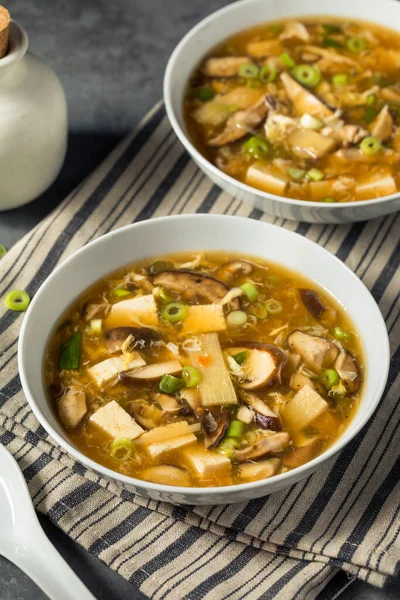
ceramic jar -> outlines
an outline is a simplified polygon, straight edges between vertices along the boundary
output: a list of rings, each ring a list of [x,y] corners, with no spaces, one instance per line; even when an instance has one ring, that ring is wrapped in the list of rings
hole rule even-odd
[[[27,52],[28,46],[28,38],[24,29],[15,22],[11,20],[10,27],[8,54],[0,60],[0,211],[18,207],[31,201],[43,192],[56,178],[64,161],[67,144],[67,108],[65,95],[59,79],[50,67],[37,57]]]

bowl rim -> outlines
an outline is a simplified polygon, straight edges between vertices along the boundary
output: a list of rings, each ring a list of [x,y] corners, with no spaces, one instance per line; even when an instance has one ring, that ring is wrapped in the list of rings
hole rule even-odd
[[[366,207],[384,203],[399,197],[400,191],[392,194],[364,200],[333,203],[322,203],[276,195],[251,186],[232,177],[221,170],[202,155],[192,143],[189,137],[181,126],[176,115],[179,114],[175,108],[172,98],[172,87],[171,83],[176,63],[185,49],[186,44],[216,18],[220,18],[232,11],[239,10],[245,6],[259,3],[260,0],[238,0],[213,12],[190,29],[175,47],[168,60],[163,79],[163,95],[167,116],[176,135],[190,155],[205,168],[209,170],[215,177],[219,177],[229,185],[237,187],[241,192],[255,194],[261,198],[276,201],[291,206],[311,208],[317,206],[324,210],[339,208]],[[384,3],[399,7],[399,17],[400,15],[400,3],[394,0],[380,0]],[[273,4],[274,0],[262,0],[269,3]],[[334,10],[331,15],[340,18],[340,14],[333,14]],[[238,27],[237,32],[243,31],[243,28]],[[181,100],[181,108],[183,101],[183,96]],[[330,16],[324,12],[324,16]]]
[[[333,457],[356,436],[369,420],[375,411],[382,397],[388,378],[390,363],[390,347],[386,324],[379,308],[371,293],[358,276],[336,256],[315,242],[294,231],[284,228],[285,233],[294,238],[299,238],[311,247],[317,246],[327,259],[339,263],[342,269],[364,289],[365,294],[369,295],[376,308],[376,322],[382,333],[385,344],[381,348],[381,362],[376,393],[368,409],[355,427],[348,440],[346,437],[347,429],[337,441],[314,459],[290,471],[265,479],[245,483],[226,486],[200,487],[184,487],[153,483],[119,473],[89,458],[71,443],[68,438],[60,435],[47,419],[34,397],[41,394],[43,390],[34,390],[26,374],[25,364],[30,356],[25,347],[25,339],[30,322],[34,317],[36,307],[46,298],[52,297],[48,290],[57,274],[86,253],[87,249],[103,244],[105,239],[109,240],[127,231],[143,227],[151,227],[153,222],[164,223],[168,221],[188,221],[194,218],[207,219],[224,222],[231,221],[240,221],[248,223],[248,217],[216,214],[193,214],[168,215],[127,225],[98,237],[79,249],[57,266],[42,284],[31,301],[21,327],[18,344],[18,369],[23,391],[34,414],[39,422],[60,447],[80,463],[107,478],[129,486],[141,487],[155,492],[176,495],[195,496],[202,495],[207,496],[215,494],[224,495],[251,489],[255,490],[267,486],[272,482],[289,480],[281,487],[286,487],[295,483],[290,481],[295,473],[299,474],[304,471],[311,473],[322,463]],[[259,221],[253,221],[259,226],[282,230],[279,226]],[[42,387],[44,387],[42,374]]]

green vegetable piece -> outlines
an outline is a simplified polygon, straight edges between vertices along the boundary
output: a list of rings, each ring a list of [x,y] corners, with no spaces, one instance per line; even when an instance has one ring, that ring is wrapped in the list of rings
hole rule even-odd
[[[279,276],[275,274],[272,274],[267,276],[267,282],[271,285],[275,286],[279,284],[281,280],[280,276]]]
[[[364,109],[364,113],[363,117],[365,122],[367,123],[371,123],[376,117],[378,113],[377,112],[375,109],[369,106],[366,106]]]
[[[377,153],[381,150],[382,150],[382,145],[379,139],[373,136],[368,136],[362,140],[360,144],[360,148],[362,152],[366,155],[373,155]]]
[[[242,289],[246,296],[249,302],[252,303],[256,301],[259,295],[259,291],[258,290],[253,284],[249,282],[246,282],[240,286],[240,289]]]
[[[333,24],[324,24],[323,23],[322,28],[325,34],[333,34],[342,33],[342,30],[340,26]]]
[[[238,448],[240,447],[240,443],[238,439],[236,438],[225,438],[220,444],[217,449],[219,452],[225,454],[228,458],[232,459],[234,451]]]
[[[250,307],[249,313],[254,316],[258,319],[261,320],[265,320],[268,316],[268,311],[265,305],[265,304],[257,302]]]
[[[164,319],[171,323],[175,323],[184,320],[187,314],[187,307],[180,303],[175,302],[171,302],[166,305],[162,308],[161,313]]]
[[[365,50],[367,49],[368,45],[365,39],[357,37],[354,37],[347,40],[347,49],[352,52],[356,53],[360,53]]]
[[[292,68],[296,66],[296,64],[295,62],[287,52],[283,52],[279,57],[280,60],[283,65],[288,68]]]
[[[265,66],[261,68],[259,78],[260,76],[260,80],[264,83],[269,83],[275,81],[277,77],[278,73],[278,71],[274,66],[270,65],[265,65]]]
[[[344,74],[337,74],[332,77],[332,81],[333,85],[345,85],[348,83],[349,79],[348,75]]]
[[[166,292],[163,288],[159,288],[159,295],[163,302],[165,303],[169,303],[173,302],[174,299],[166,293]]]
[[[237,364],[242,365],[247,355],[247,351],[242,351],[231,357],[235,360]]]
[[[60,348],[59,365],[59,370],[79,370],[80,362],[81,348],[82,334],[80,331],[76,331],[62,344]]]
[[[292,74],[297,81],[301,84],[309,88],[315,87],[321,80],[321,74],[319,70],[316,66],[306,64],[302,64],[294,67],[292,71]]]
[[[333,333],[334,337],[340,341],[346,342],[349,343],[352,341],[352,333],[338,326],[337,326],[333,328]]]
[[[289,168],[288,171],[289,176],[293,179],[297,181],[303,179],[304,175],[305,177],[306,172],[304,169],[294,168]]]
[[[324,177],[324,173],[318,169],[316,168],[312,168],[307,172],[306,177],[309,180],[317,182],[317,181],[321,181]]]
[[[278,23],[276,24],[272,24],[269,26],[269,30],[273,33],[279,34],[280,33],[283,31],[284,27],[282,24]]]
[[[367,106],[371,106],[375,103],[376,99],[376,96],[373,94],[371,94],[367,96],[366,103]]]
[[[244,143],[242,147],[243,151],[251,155],[257,159],[263,159],[267,157],[269,153],[269,145],[267,141],[263,138],[256,136],[252,136]]]
[[[213,99],[215,95],[215,93],[212,89],[206,88],[195,88],[192,93],[193,97],[201,101],[201,102],[205,102],[209,101]]]
[[[239,310],[235,310],[228,314],[227,319],[228,324],[234,326],[240,326],[244,325],[247,321],[247,314],[243,311]]]
[[[255,64],[250,62],[242,65],[240,65],[238,73],[239,76],[247,79],[248,78],[257,78],[259,75],[259,71],[260,73],[259,67]]]
[[[239,420],[232,420],[229,425],[226,435],[227,438],[238,438],[242,437],[244,430],[244,426],[245,426],[244,422],[243,422]]]
[[[117,289],[113,290],[112,294],[117,297],[123,297],[131,294],[131,292],[130,291],[123,288],[115,288]]]
[[[13,290],[8,293],[5,298],[5,304],[8,309],[18,312],[22,312],[26,310],[30,303],[30,297],[25,291],[19,290]]]
[[[184,384],[183,380],[172,375],[164,374],[161,379],[159,383],[159,391],[168,394],[174,394],[178,392]]]
[[[280,314],[283,310],[283,306],[282,305],[279,301],[272,299],[271,299],[266,302],[265,306],[268,311],[269,314],[274,315]]]
[[[328,369],[324,371],[323,371],[320,376],[320,381],[325,388],[329,390],[330,389],[334,386],[338,385],[340,382],[340,377],[338,373],[335,369]]]
[[[338,41],[332,38],[327,37],[322,40],[322,45],[325,47],[339,48],[343,48],[343,44],[342,44]]]
[[[187,387],[192,388],[197,387],[201,383],[202,379],[201,373],[195,367],[189,366],[184,366],[182,373],[182,378],[186,386]]]
[[[335,198],[331,197],[326,197],[322,199],[321,202],[330,203],[334,203],[338,201]]]
[[[157,261],[153,263],[148,267],[148,271],[150,275],[155,275],[159,273],[160,272],[173,268],[173,264],[171,262],[167,261]]]
[[[0,260],[7,252],[7,251],[4,245],[0,244]]]
[[[110,446],[110,453],[111,457],[117,460],[121,460],[123,461],[130,458],[134,452],[135,448],[134,444],[132,440],[128,438],[120,438],[113,441]]]

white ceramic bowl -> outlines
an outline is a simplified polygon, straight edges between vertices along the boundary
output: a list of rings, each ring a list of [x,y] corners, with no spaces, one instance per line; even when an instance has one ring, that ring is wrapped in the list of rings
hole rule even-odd
[[[372,21],[400,30],[400,3],[392,0],[311,0],[260,0],[242,0],[217,11],[196,25],[182,40],[171,55],[166,69],[164,81],[164,100],[169,119],[176,134],[196,163],[209,177],[212,181],[237,198],[253,205],[266,213],[292,220],[325,223],[342,223],[365,220],[388,214],[400,209],[400,194],[394,194],[376,199],[363,201],[329,204],[285,198],[261,191],[240,182],[224,173],[202,156],[190,141],[183,117],[183,101],[186,84],[193,70],[201,60],[214,46],[235,33],[244,29],[263,22],[288,17],[295,17],[323,15],[347,17]]]
[[[386,382],[389,364],[389,348],[387,332],[381,313],[370,293],[357,277],[338,259],[311,241],[293,232],[250,219],[218,215],[196,215],[164,217],[127,226],[97,239],[78,251],[55,270],[37,292],[25,316],[19,340],[19,370],[24,392],[37,418],[50,435],[77,460],[103,475],[144,496],[177,503],[198,504],[229,503],[246,500],[269,494],[294,483],[307,476],[346,445],[366,423],[377,406]],[[58,421],[47,398],[43,380],[44,358],[47,343],[56,322],[72,302],[90,285],[109,273],[131,262],[160,254],[192,250],[224,250],[255,255],[282,264],[315,280],[338,299],[350,314],[364,346],[367,365],[365,391],[358,412],[343,436],[328,450],[310,462],[292,471],[263,481],[221,488],[181,488],[150,483],[124,476],[100,465],[89,459],[70,443]]]

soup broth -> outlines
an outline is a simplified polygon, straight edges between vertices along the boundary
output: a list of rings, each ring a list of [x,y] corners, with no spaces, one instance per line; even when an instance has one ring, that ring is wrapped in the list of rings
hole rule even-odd
[[[256,188],[273,194],[310,201],[337,202],[357,201],[388,195],[398,191],[400,184],[400,33],[372,23],[328,18],[308,18],[268,23],[243,31],[225,40],[210,52],[193,73],[188,83],[184,104],[185,121],[190,138],[201,154],[225,173]]]
[[[187,486],[223,486],[263,479],[295,468],[319,455],[343,433],[357,410],[364,374],[362,351],[358,336],[344,309],[314,283],[283,267],[257,258],[208,252],[164,256],[155,260],[138,262],[108,276],[89,289],[64,315],[51,337],[46,357],[44,375],[50,398],[60,421],[72,443],[89,458],[120,473],[153,482]]]

